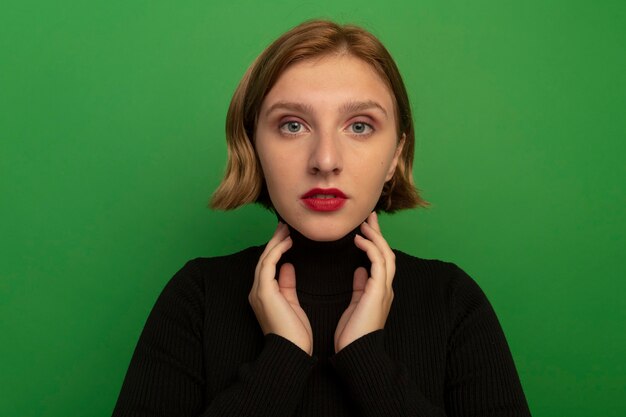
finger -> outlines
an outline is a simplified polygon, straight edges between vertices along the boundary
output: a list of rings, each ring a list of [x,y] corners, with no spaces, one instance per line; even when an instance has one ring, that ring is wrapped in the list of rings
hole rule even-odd
[[[277,243],[259,262],[260,267],[259,272],[259,276],[262,282],[275,279],[276,274],[276,266],[282,255],[292,247],[292,240],[290,236],[286,236],[283,240]]]
[[[360,267],[355,270],[353,278],[353,291],[351,300],[349,305],[342,315],[337,325],[335,333],[335,341],[343,331],[346,325],[350,320],[363,294],[368,278],[367,269]]]
[[[264,286],[273,281],[276,275],[276,266],[281,257],[286,251],[290,249],[292,245],[292,241],[290,236],[286,236],[283,240],[274,245],[265,255],[260,258],[257,264],[255,272],[255,278],[252,289],[254,291],[258,291],[260,287]]]
[[[367,223],[363,223],[361,229],[364,235],[376,245],[381,252],[385,258],[386,271],[386,275],[388,279],[392,280],[395,274],[395,255],[393,251],[390,247],[386,240],[379,231],[375,230],[372,226]]]
[[[370,214],[366,221],[373,229],[380,233],[381,233],[381,231],[378,219],[378,215],[375,211],[371,213]]]
[[[386,240],[383,236],[381,232],[375,228],[370,224],[366,222],[363,222],[360,229],[364,236],[371,241],[376,244],[382,252],[392,252],[392,251]]]
[[[366,285],[368,279],[368,275],[367,270],[363,267],[359,267],[354,271],[353,282],[353,293],[351,302],[358,302],[362,295]]]
[[[263,251],[259,257],[259,261],[266,257],[268,253],[288,236],[289,236],[289,229],[286,224],[279,222],[274,231],[274,233],[270,239],[265,245]]]
[[[278,283],[280,291],[288,302],[291,304],[299,305],[299,301],[297,297],[296,288],[296,281],[295,270],[292,264],[286,263],[280,267]]]
[[[371,263],[371,275],[374,280],[384,285],[387,281],[386,277],[387,271],[385,263],[385,259],[382,253],[376,245],[371,241],[357,234],[355,237],[355,245],[366,253]]]
[[[261,262],[267,255],[271,250],[275,248],[277,244],[278,244],[285,239],[285,237],[289,235],[289,230],[285,223],[280,222],[277,226],[271,239],[269,240],[260,256],[259,257],[259,261],[256,266],[255,271],[255,277],[258,276],[260,268]]]
[[[276,228],[272,237],[268,242],[263,252],[260,257],[264,257],[272,248],[282,241],[285,237],[289,235],[289,230],[286,224],[279,222]]]

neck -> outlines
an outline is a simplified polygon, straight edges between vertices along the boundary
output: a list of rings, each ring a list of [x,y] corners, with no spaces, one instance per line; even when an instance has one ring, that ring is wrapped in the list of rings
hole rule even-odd
[[[296,287],[299,292],[317,295],[332,295],[348,293],[352,292],[353,275],[356,267],[363,266],[369,269],[370,263],[365,253],[354,245],[354,238],[358,231],[358,227],[338,240],[327,242],[314,241],[306,237],[289,225],[290,234],[293,242],[291,249],[282,256],[280,264],[287,263],[293,264],[296,272]]]

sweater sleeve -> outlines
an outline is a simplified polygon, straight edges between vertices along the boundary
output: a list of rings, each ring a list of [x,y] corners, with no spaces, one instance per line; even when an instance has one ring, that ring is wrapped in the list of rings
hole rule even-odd
[[[384,416],[412,416],[435,417],[445,416],[510,417],[526,417],[530,414],[506,340],[493,309],[482,291],[472,279],[456,267],[451,300],[451,319],[454,324],[449,338],[446,370],[445,409],[433,405],[416,386],[405,366],[392,358],[386,353],[384,344],[385,330],[378,330],[359,338],[332,357],[331,362],[365,417]]]
[[[239,369],[238,378],[233,384],[212,398],[207,405],[206,395],[206,376],[203,371],[203,320],[204,300],[203,289],[194,261],[190,261],[168,283],[159,297],[148,318],[134,352],[113,413],[114,417],[170,417],[203,416],[288,416],[293,414],[301,397],[307,379],[316,360],[287,339],[271,333],[265,336],[264,345],[259,355],[253,362],[242,364]]]

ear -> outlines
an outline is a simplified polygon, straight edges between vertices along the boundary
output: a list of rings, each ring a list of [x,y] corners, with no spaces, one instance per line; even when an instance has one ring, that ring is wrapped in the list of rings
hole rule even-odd
[[[390,180],[392,178],[394,174],[406,139],[406,135],[403,133],[401,138],[398,142],[393,159],[386,176],[385,181],[386,182]]]

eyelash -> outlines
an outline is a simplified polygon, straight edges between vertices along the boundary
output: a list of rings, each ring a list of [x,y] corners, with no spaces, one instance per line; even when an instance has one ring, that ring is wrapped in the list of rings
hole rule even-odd
[[[280,125],[279,128],[282,134],[289,136],[295,136],[303,132],[300,131],[296,132],[291,132],[287,130],[288,128],[287,126],[290,124],[296,123],[302,128],[304,128],[304,124],[301,122],[295,120],[292,120],[285,122]]]
[[[375,130],[373,126],[369,123],[362,121],[356,121],[352,123],[351,122],[350,126],[353,127],[358,124],[363,125],[368,129],[370,130],[364,133],[360,133],[354,132],[356,135],[361,136],[368,136],[372,134]]]
[[[304,132],[300,130],[297,132],[291,132],[287,130],[289,124],[298,124],[301,129],[305,127],[304,123],[295,120],[291,120],[283,123],[279,126],[279,129],[282,134],[288,136],[296,136]],[[372,124],[362,121],[356,121],[351,123],[350,123],[349,127],[353,127],[358,124],[359,125],[364,125],[369,131],[363,133],[351,132],[356,135],[365,137],[371,135],[375,130]]]

